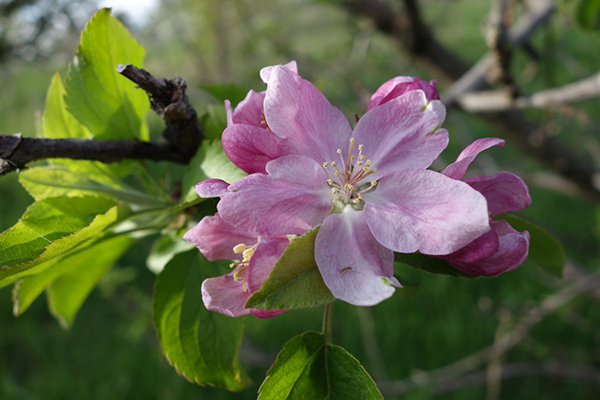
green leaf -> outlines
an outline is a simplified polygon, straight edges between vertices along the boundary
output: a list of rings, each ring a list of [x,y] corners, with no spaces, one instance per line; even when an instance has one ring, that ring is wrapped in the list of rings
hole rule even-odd
[[[236,84],[226,83],[222,83],[220,84],[200,85],[200,88],[209,93],[217,100],[222,104],[223,104],[225,100],[229,100],[233,106],[234,106],[241,101],[246,97],[248,91],[242,87]]]
[[[206,139],[211,140],[221,139],[223,131],[227,128],[227,121],[226,112],[223,105],[208,105],[205,113],[203,113],[199,119],[204,129],[204,135]]]
[[[30,168],[23,171],[19,174],[20,183],[34,199],[41,200],[52,197],[66,196],[70,197],[86,195],[110,197],[116,200],[138,205],[155,206],[164,205],[164,202],[127,186],[100,165],[90,163],[83,165],[79,165],[78,169],[76,165],[66,166],[58,165]]]
[[[93,243],[108,228],[114,225],[130,213],[129,209],[123,205],[111,207],[108,211],[104,212],[106,206],[111,204],[108,200],[96,197],[67,198],[62,197],[43,200],[33,204],[25,213],[22,219],[14,226],[0,236],[0,287],[4,287],[22,277],[41,272],[54,265],[54,260],[58,257],[66,256],[71,251],[84,249]]]
[[[478,276],[464,273],[454,268],[444,260],[425,255],[418,253],[411,253],[407,254],[403,253],[394,253],[394,257],[396,262],[434,274],[442,274],[456,277],[475,278]]]
[[[211,141],[205,140],[195,156],[185,170],[183,180],[183,201],[190,201],[198,197],[194,188],[197,183],[203,180],[212,178],[219,179],[232,183],[246,176],[246,173],[241,170],[229,160],[224,151],[220,140],[215,140]]]
[[[558,277],[562,277],[564,265],[566,264],[566,256],[563,248],[561,244],[555,237],[539,226],[522,218],[509,214],[505,214],[497,218],[507,221],[515,230],[522,231],[527,230],[531,235],[528,260],[531,260],[547,271]]]
[[[53,77],[46,98],[45,110],[42,116],[42,136],[48,138],[92,138],[91,132],[68,112],[66,106],[64,99],[66,92],[63,86],[59,73],[56,73]]]
[[[231,390],[240,390],[250,385],[250,380],[241,368],[238,353],[243,334],[244,318],[232,318],[207,310],[202,303],[201,284],[207,276],[206,270],[215,264],[227,269],[226,263],[210,263],[200,256],[195,249],[176,256],[169,262],[156,281],[153,300],[154,322],[163,351],[169,361],[179,373],[191,381],[199,384],[225,387]]]
[[[106,8],[98,11],[89,22],[82,34],[75,58],[69,69],[66,84],[66,96],[65,101],[71,114],[89,129],[93,133],[95,138],[137,138],[143,140],[148,140],[148,131],[145,116],[149,108],[149,101],[144,91],[134,88],[135,84],[116,72],[118,64],[131,64],[142,68],[145,50],[116,18],[110,15],[110,9]]]
[[[188,251],[195,246],[191,243],[182,239],[182,234],[177,233],[170,235],[165,235],[158,238],[154,243],[147,259],[147,266],[149,270],[158,275],[161,271],[162,272],[166,264],[177,254]]]
[[[600,0],[580,0],[577,7],[576,12],[576,19],[580,26],[585,29],[592,30],[596,30],[600,29]]]
[[[84,250],[65,257],[52,260],[52,265],[42,272],[25,278],[16,282],[13,292],[14,313],[18,316],[24,313],[38,296],[45,290],[47,290],[51,311],[59,320],[64,327],[70,326],[77,312],[95,285],[102,276],[116,261],[133,242],[133,239],[126,236],[119,236],[112,239],[100,242]]]
[[[315,332],[307,332],[289,340],[283,347],[274,364],[267,373],[267,377],[260,387],[258,400],[301,399],[383,399],[375,383],[357,359],[340,346],[326,343],[324,336]]]
[[[101,242],[86,250],[73,256],[69,262],[73,268],[54,281],[47,290],[48,304],[51,312],[59,321],[63,327],[71,326],[82,304],[102,277],[133,243],[135,239],[125,236],[118,236],[109,240]],[[61,259],[61,263],[66,261]]]
[[[335,299],[323,281],[315,260],[314,253],[315,240],[320,227],[316,227],[302,236],[292,240],[259,291],[253,293],[246,303],[246,307],[264,309],[283,309],[315,306],[333,301]]]

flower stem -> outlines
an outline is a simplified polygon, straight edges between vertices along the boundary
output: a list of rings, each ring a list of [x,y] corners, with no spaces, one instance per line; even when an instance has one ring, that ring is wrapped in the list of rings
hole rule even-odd
[[[331,334],[332,318],[332,314],[333,302],[331,302],[325,305],[323,317],[322,333],[325,339],[326,344],[331,342]]]

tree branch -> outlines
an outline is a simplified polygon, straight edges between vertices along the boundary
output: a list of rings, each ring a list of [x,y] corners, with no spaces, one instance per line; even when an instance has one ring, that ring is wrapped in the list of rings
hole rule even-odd
[[[156,78],[146,71],[130,65],[119,65],[117,71],[137,84],[149,94],[152,109],[165,120],[166,128],[163,134],[167,142],[162,143],[125,140],[67,139],[30,138],[17,135],[0,134],[0,176],[14,171],[33,161],[52,158],[63,158],[93,160],[106,163],[117,162],[127,159],[143,159],[155,161],[167,161],[187,164],[197,151],[203,137],[203,130],[198,121],[196,112],[189,103],[185,92],[187,85],[182,78],[168,79]]]
[[[400,15],[380,0],[341,0],[348,10],[355,14],[367,17],[373,21],[380,30],[395,39],[434,72],[451,81],[458,81],[441,98],[448,105],[453,103],[454,93],[463,93],[474,90],[487,89],[489,85],[485,78],[485,72],[492,60],[488,54],[471,69],[455,54],[449,51],[437,41],[433,34],[421,20],[415,0],[404,0],[408,11]],[[586,195],[596,201],[600,201],[600,191],[597,185],[597,169],[590,159],[579,154],[573,153],[564,147],[560,141],[547,133],[543,127],[529,120],[517,109],[498,112],[487,112],[478,114],[485,120],[500,130],[502,134],[516,144],[525,152],[538,158],[551,168],[578,185]],[[539,25],[549,17],[554,10],[554,4],[548,0],[529,0],[530,10],[521,20],[510,29],[509,34],[513,47],[523,44]]]
[[[458,98],[461,107],[470,112],[495,112],[508,110],[534,108],[550,108],[565,104],[582,101],[600,96],[600,72],[590,77],[570,84],[555,88],[541,91],[528,96],[522,96],[514,99],[505,92],[497,91],[489,91],[465,93]]]

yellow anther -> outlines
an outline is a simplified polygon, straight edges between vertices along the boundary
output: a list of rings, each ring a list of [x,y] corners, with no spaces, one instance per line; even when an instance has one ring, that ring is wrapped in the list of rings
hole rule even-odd
[[[362,193],[358,193],[357,195],[358,199],[362,199],[363,197]]]
[[[333,167],[337,167],[337,165],[336,161],[332,161],[331,164]]]
[[[369,158],[365,163],[366,166],[370,166],[371,162],[371,161]]]
[[[360,199],[356,198],[351,201],[355,204],[358,204],[360,201]]]
[[[233,251],[233,252],[237,254],[241,253],[245,251],[247,247],[245,244],[241,243],[234,246]]]
[[[247,287],[247,281],[245,279],[243,280],[242,289],[245,293],[246,292],[248,288]]]
[[[341,149],[337,149],[336,153],[337,152],[339,154],[343,153],[342,152],[342,150]]]
[[[367,157],[365,155],[361,155],[359,158],[361,160],[363,160]]]
[[[229,267],[232,268],[233,268],[238,264],[236,263],[230,263]]]
[[[369,172],[370,170],[368,166],[366,166],[361,169],[365,172]]]
[[[350,144],[353,146],[355,142],[355,139],[353,138],[350,139]]]
[[[339,176],[340,174],[341,176],[341,172],[339,171],[335,171],[335,175]]]
[[[328,185],[332,185],[333,184],[333,180],[332,179],[328,179],[327,181]]]
[[[332,194],[336,194],[337,193],[337,189],[335,188],[331,188],[331,190]]]
[[[329,166],[329,162],[324,162],[323,165],[324,168],[327,168]]]
[[[364,151],[364,145],[363,144],[359,144],[358,149],[362,151],[363,149]]]
[[[361,162],[360,160],[357,164],[358,168],[359,167],[364,164],[363,163],[362,160]]]
[[[371,186],[373,187],[377,185],[377,181],[376,180],[372,180],[370,183]]]
[[[372,172],[375,173],[377,172],[377,168],[376,167],[372,169]]]
[[[352,155],[350,158],[351,161],[354,161],[355,159],[354,155],[353,157]]]
[[[253,248],[249,248],[245,250],[244,250],[242,254],[244,259],[243,261],[247,261],[251,258],[254,253],[255,250]]]

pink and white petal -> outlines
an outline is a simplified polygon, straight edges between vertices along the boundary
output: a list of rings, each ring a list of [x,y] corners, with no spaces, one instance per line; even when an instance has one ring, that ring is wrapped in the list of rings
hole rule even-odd
[[[268,84],[270,79],[271,73],[274,69],[280,66],[281,65],[276,65],[272,66],[269,66],[265,67],[260,70],[260,76],[264,83]],[[298,74],[298,70],[296,61],[294,60],[293,60],[288,63],[281,66],[291,71],[296,74]]]
[[[265,100],[265,116],[270,129],[277,135],[286,139],[286,144],[290,149],[288,153],[308,156],[320,163],[338,159],[337,149],[346,147],[349,141],[352,130],[347,119],[341,111],[330,104],[323,94],[311,83],[288,69],[276,66],[271,72]]]
[[[233,251],[233,247],[241,243],[251,246],[255,244],[258,240],[258,236],[230,225],[221,218],[218,213],[213,216],[206,216],[193,228],[188,231],[183,237],[183,239],[195,245],[209,261],[213,261],[223,259],[231,260],[240,258]]]
[[[255,92],[254,90],[250,90],[246,96],[236,107],[232,115],[232,122],[235,124],[245,124],[264,128],[265,124],[262,122],[263,114],[263,105],[266,93],[265,91],[259,92]]]
[[[393,252],[380,244],[372,235],[366,222],[363,212],[353,210],[350,206],[346,206],[343,212],[329,215],[323,223],[318,233],[315,245],[315,257],[317,264],[325,283],[335,297],[351,304],[366,306],[374,305],[390,297],[395,290],[392,284],[400,285],[393,276],[394,271]]]
[[[467,178],[462,180],[484,195],[488,203],[488,208],[491,218],[508,212],[523,209],[529,206],[532,201],[528,187],[522,179],[513,173],[503,171],[491,176]]]
[[[229,127],[223,132],[222,139],[222,145],[229,159],[242,170],[248,173],[264,173],[266,164],[270,161],[283,155],[280,150],[282,139],[266,129],[254,126],[242,124],[236,124]]]
[[[227,193],[227,189],[230,184],[220,179],[208,179],[200,182],[195,185],[195,189],[200,198],[205,198],[222,197]]]
[[[207,309],[213,311],[232,317],[236,317],[249,314],[252,310],[244,308],[246,302],[251,294],[247,291],[243,291],[243,282],[234,280],[232,272],[229,274],[207,279],[202,284],[201,290],[204,304]]]
[[[268,277],[277,261],[278,261],[289,243],[289,239],[285,236],[260,236],[259,243],[249,263],[247,275],[247,282],[249,291],[254,292],[259,290],[264,282]]]
[[[319,224],[331,212],[333,196],[326,182],[328,178],[322,166],[310,158],[302,156],[284,156],[268,163],[266,167],[268,174],[254,174],[237,181],[229,187],[229,193],[221,199],[217,206],[221,217],[230,223],[243,229],[265,235],[302,234]]]
[[[229,127],[233,125],[234,124],[233,119],[233,113],[231,105],[231,103],[229,100],[225,100],[224,103],[225,108],[226,112],[226,116],[227,126]]]
[[[412,90],[423,90],[425,93],[428,100],[440,100],[439,94],[435,86],[436,82],[435,80],[428,82],[416,77],[404,76],[398,76],[382,84],[371,97],[370,102],[368,106],[367,111],[374,107],[381,105]]]
[[[519,232],[514,229],[505,221],[492,221],[492,228],[499,237],[499,247],[497,252],[490,257],[471,263],[450,263],[456,268],[466,273],[477,275],[491,276],[495,276],[515,269],[521,265],[527,260],[530,240],[530,236],[529,231]]]
[[[378,171],[372,178],[376,179],[394,171],[412,168],[427,168],[439,155],[448,143],[448,132],[444,129],[438,129],[445,117],[445,108],[439,100],[428,101],[423,91],[417,90],[407,93],[383,105],[374,108],[367,112],[358,122],[354,131],[355,143],[364,145],[363,154]]]
[[[499,241],[498,236],[494,229],[491,229],[464,247],[448,255],[442,256],[440,257],[451,263],[471,263],[490,257],[498,251],[499,245]]]
[[[461,179],[466,172],[469,166],[479,153],[493,146],[504,146],[505,142],[503,139],[497,138],[482,138],[476,140],[462,151],[455,162],[447,166],[445,170],[442,173],[447,176],[454,179]]]
[[[374,192],[365,194],[365,203],[364,212],[371,231],[377,240],[384,246],[397,252],[408,253],[417,251],[430,255],[447,255],[462,248],[486,232],[490,229],[486,200],[482,195],[463,182],[452,179],[431,170],[404,170],[386,176],[380,180]]]

